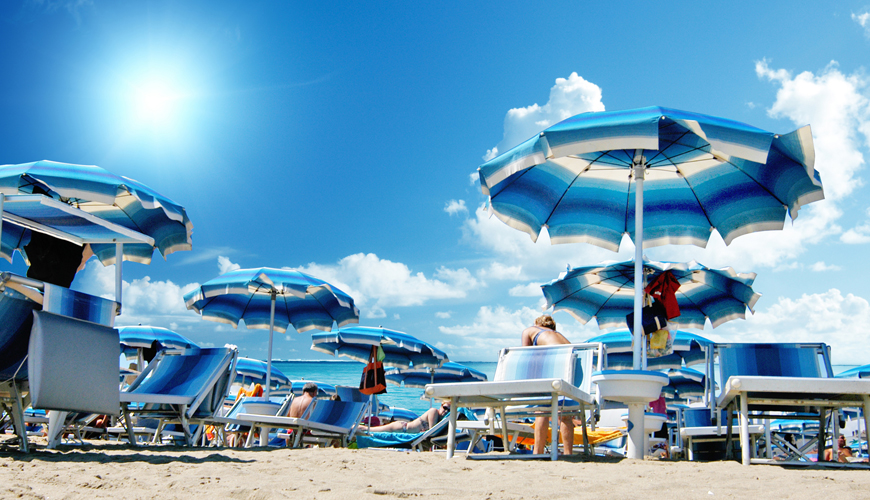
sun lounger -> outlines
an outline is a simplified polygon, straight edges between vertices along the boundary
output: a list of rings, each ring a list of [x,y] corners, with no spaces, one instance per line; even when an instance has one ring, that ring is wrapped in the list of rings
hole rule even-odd
[[[125,391],[119,393],[130,443],[136,443],[131,414],[159,419],[159,425],[154,437],[159,439],[166,424],[180,423],[186,445],[194,445],[201,434],[204,423],[215,416],[222,406],[234,374],[235,362],[239,351],[229,348],[211,348],[192,351],[188,354],[168,354],[161,352]],[[196,425],[196,429],[192,430],[190,425]]]
[[[350,438],[354,434],[368,407],[368,403],[355,401],[317,400],[307,418],[261,415],[242,413],[237,416],[239,420],[249,422],[252,427],[252,433],[259,429],[261,433],[267,433],[269,428],[281,428],[292,429],[293,441],[293,447],[299,447],[305,442],[317,442],[322,444],[327,441],[337,439],[341,441],[342,446],[346,446]]]
[[[449,416],[451,412],[448,412],[440,421],[424,432],[416,433],[386,432],[378,432],[356,435],[357,444],[358,448],[385,448],[412,449],[418,451],[434,450],[435,446],[445,446],[447,439],[447,434],[449,427]],[[478,421],[476,415],[467,408],[459,408],[458,423],[469,423]],[[465,441],[470,439],[470,434],[468,430],[459,429],[454,437],[455,441]],[[472,450],[474,446],[470,445],[468,450]]]
[[[721,377],[724,382],[719,384],[722,388],[715,405],[716,409],[738,414],[739,420],[742,463],[746,465],[768,461],[750,458],[750,437],[749,420],[783,418],[783,413],[798,412],[804,420],[809,413],[820,422],[818,440],[819,455],[824,455],[825,435],[829,412],[845,407],[864,407],[865,420],[870,409],[870,380],[860,379],[833,379],[828,346],[824,344],[805,344],[791,343],[787,344],[714,344],[714,352],[719,361]],[[733,418],[727,418],[729,435]]]
[[[591,386],[591,377],[594,355],[603,360],[603,350],[601,343],[507,348],[500,352],[494,381],[439,384],[426,385],[426,397],[451,401],[453,410],[461,407],[492,408],[501,416],[502,428],[507,428],[508,416],[549,416],[553,422],[558,422],[559,414],[577,413],[583,416],[584,446],[588,453],[589,448],[586,439],[585,408],[594,403]],[[456,413],[451,412],[448,436],[447,459],[452,458],[455,447],[454,437],[457,427]],[[551,460],[557,460],[558,425],[553,425],[551,436],[552,443],[550,456]],[[534,455],[521,455],[526,458]]]

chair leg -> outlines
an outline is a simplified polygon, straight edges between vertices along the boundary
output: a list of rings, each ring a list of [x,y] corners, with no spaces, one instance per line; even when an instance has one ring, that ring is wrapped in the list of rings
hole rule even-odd
[[[11,385],[15,396],[15,401],[12,413],[13,424],[15,429],[19,436],[20,442],[20,449],[25,453],[29,453],[29,444],[27,438],[26,425],[23,412],[24,408],[22,398],[17,385],[14,381]]]

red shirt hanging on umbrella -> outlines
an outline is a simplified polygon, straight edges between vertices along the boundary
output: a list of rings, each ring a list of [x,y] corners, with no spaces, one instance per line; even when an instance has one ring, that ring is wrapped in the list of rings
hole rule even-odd
[[[680,316],[680,309],[676,298],[675,293],[679,288],[680,284],[671,271],[665,271],[659,275],[656,279],[645,288],[645,292],[662,302],[665,307],[667,319],[671,319]]]

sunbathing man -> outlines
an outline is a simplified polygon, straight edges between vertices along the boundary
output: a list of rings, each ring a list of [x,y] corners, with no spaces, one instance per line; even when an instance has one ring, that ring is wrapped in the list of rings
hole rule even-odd
[[[522,346],[535,346],[569,344],[569,340],[556,330],[556,323],[550,315],[542,315],[535,320],[535,326],[527,328],[521,333]],[[535,422],[535,441],[533,454],[544,454],[550,420],[549,417],[536,417]],[[573,453],[574,423],[572,418],[568,416],[561,417],[560,431],[564,454],[569,455]]]
[[[445,401],[442,405],[437,408],[431,408],[419,417],[411,421],[395,421],[385,425],[369,427],[364,426],[360,426],[365,432],[391,432],[414,433],[426,432],[441,420],[450,410],[450,403]]]
[[[301,395],[293,399],[287,414],[288,417],[301,418],[305,413],[316,398],[318,391],[318,387],[316,383],[312,382],[308,382],[303,386],[303,390]]]
[[[843,463],[848,462],[848,458],[853,456],[851,449],[847,447],[845,435],[841,434],[840,433],[838,441],[838,461]],[[833,449],[831,448],[826,448],[824,452],[824,461],[832,461]]]

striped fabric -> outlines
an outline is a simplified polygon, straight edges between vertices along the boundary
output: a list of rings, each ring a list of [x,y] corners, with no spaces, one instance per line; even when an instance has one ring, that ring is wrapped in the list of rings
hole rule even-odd
[[[675,334],[674,345],[674,354],[657,358],[648,358],[648,368],[658,370],[673,368],[680,368],[684,365],[691,366],[705,361],[705,352],[713,343],[709,340],[699,335],[678,329]],[[607,369],[632,369],[631,336],[627,329],[599,335],[591,338],[585,342],[601,342],[607,347]]]
[[[362,402],[346,401],[318,400],[306,420],[323,424],[346,428],[350,428],[359,423],[366,404]]]
[[[359,312],[350,296],[328,283],[298,271],[286,269],[258,268],[231,271],[209,281],[184,295],[186,307],[202,314],[203,318],[212,321],[230,324],[237,328],[239,320],[244,320],[246,328],[265,329],[270,328],[271,292],[276,292],[276,306],[274,330],[284,333],[291,324],[299,332],[305,332],[313,329],[330,330],[335,322],[340,326],[358,322]]]
[[[525,349],[504,349],[499,360],[494,380],[498,381],[558,378],[574,382],[575,359],[573,347],[549,346],[545,348]]]
[[[6,195],[32,194],[35,187],[48,192],[51,197],[69,204],[105,220],[152,237],[155,241],[155,246],[164,257],[174,252],[191,249],[191,236],[193,227],[183,207],[134,180],[113,174],[97,166],[68,164],[44,160],[24,164],[0,166],[0,192]],[[154,247],[147,244],[124,244],[124,260],[146,263],[150,262]],[[91,245],[97,258],[106,266],[115,263],[115,244],[95,244]]]
[[[358,326],[354,325],[312,334],[312,342],[311,349],[328,354],[347,357],[363,363],[368,363],[372,346],[381,346],[386,357],[383,361],[384,366],[402,368],[438,368],[449,359],[444,351],[407,333],[380,327]]]
[[[13,379],[18,380],[26,380],[28,376],[28,368],[26,362],[28,351],[30,334],[33,322],[33,310],[39,310],[39,304],[26,298],[17,291],[7,288],[0,295],[0,379],[5,380]]]
[[[243,357],[237,359],[236,370],[236,381],[247,385],[253,383],[265,384],[267,369],[267,363],[264,361]],[[278,369],[273,366],[271,368],[271,383],[274,388],[290,384],[290,379]]]
[[[720,369],[723,382],[731,376],[769,376],[792,377],[821,377],[825,376],[820,368],[819,352],[816,348],[803,347],[798,344],[717,344],[716,349],[718,353]]]
[[[448,362],[437,368],[410,368],[406,369],[392,368],[386,370],[386,378],[388,382],[407,387],[424,388],[429,383],[456,383],[484,381],[488,380],[486,374],[458,363]]]
[[[135,394],[148,394],[167,395],[188,397],[192,400],[201,393],[208,383],[218,376],[221,369],[226,369],[225,363],[229,350],[225,348],[209,348],[200,350],[198,354],[180,355],[167,355],[160,358],[157,365],[150,376],[128,390],[135,402]]]
[[[785,135],[776,135],[739,122],[659,107],[632,110],[581,114],[564,120],[478,168],[482,191],[490,197],[490,208],[499,219],[536,239],[546,226],[552,243],[586,242],[616,251],[624,233],[634,239],[635,186],[628,172],[639,149],[647,166],[644,185],[644,248],[670,244],[692,244],[704,247],[715,228],[727,244],[740,235],[762,230],[781,229],[787,212],[794,220],[801,206],[823,198],[821,179],[814,169],[814,150],[809,126]]]
[[[680,310],[680,316],[670,319],[669,323],[685,328],[704,328],[708,320],[714,328],[733,319],[745,319],[746,309],[752,312],[756,301],[762,296],[751,289],[756,273],[736,273],[733,268],[710,269],[696,262],[682,263],[643,261],[648,284],[666,271],[670,271],[680,284],[676,297]],[[595,317],[600,329],[626,326],[626,314],[633,312],[634,292],[634,261],[608,263],[571,269],[552,282],[541,286],[548,308],[553,307],[555,311],[564,310],[584,324]]]
[[[125,351],[141,348],[149,348],[155,340],[165,348],[176,349],[183,349],[200,348],[196,343],[180,334],[166,328],[141,325],[136,325],[132,326],[118,327],[120,342]]]
[[[108,326],[113,326],[118,304],[113,301],[90,295],[47,283],[44,283],[43,300],[43,311],[100,324]]]

